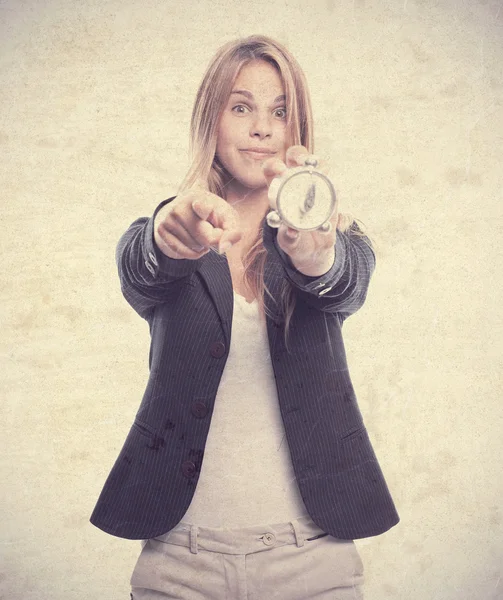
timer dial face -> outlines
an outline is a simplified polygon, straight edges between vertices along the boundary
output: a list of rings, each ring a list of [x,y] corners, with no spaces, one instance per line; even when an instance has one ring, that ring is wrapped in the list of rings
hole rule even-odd
[[[301,230],[312,230],[317,229],[324,223],[329,220],[334,211],[336,199],[335,192],[332,184],[328,178],[319,172],[311,169],[302,169],[285,178],[277,191],[276,200],[277,210],[282,221],[293,228]]]

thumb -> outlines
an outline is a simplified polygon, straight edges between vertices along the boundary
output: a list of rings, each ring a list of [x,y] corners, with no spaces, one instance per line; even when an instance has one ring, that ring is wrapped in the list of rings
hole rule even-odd
[[[193,185],[192,184],[191,189],[195,191],[199,191],[208,192],[209,188],[207,180],[206,180],[202,178],[197,178]]]
[[[207,198],[203,195],[199,195],[191,202],[192,209],[194,212],[201,220],[208,221],[208,220],[214,209],[213,203]],[[212,223],[214,226],[216,224]]]

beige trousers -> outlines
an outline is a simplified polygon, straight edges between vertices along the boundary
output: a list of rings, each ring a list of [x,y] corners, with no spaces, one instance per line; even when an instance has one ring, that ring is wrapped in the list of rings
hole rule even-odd
[[[182,522],[168,533],[145,542],[131,578],[131,599],[137,600],[362,600],[363,564],[353,541],[337,539],[324,533],[309,517],[301,517],[288,523],[233,529],[200,527]]]

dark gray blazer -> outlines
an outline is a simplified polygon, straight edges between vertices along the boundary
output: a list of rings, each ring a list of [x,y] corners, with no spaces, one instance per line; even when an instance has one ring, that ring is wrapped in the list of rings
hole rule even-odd
[[[132,307],[149,322],[151,336],[149,380],[137,414],[120,453],[108,477],[90,519],[94,525],[113,535],[130,539],[148,539],[170,531],[181,520],[191,502],[198,481],[216,395],[230,347],[233,301],[232,283],[226,256],[211,252],[196,260],[172,260],[158,251],[153,240],[153,221],[156,213],[169,199],[159,205],[152,218],[138,218],[121,238],[117,250],[117,261],[123,294]],[[341,330],[344,319],[363,305],[376,260],[367,237],[337,232],[335,263],[328,273],[316,279],[298,273],[276,243],[277,231],[264,224],[264,239],[267,255],[264,278],[273,298],[277,299],[285,276],[294,287],[297,298],[286,349],[280,310],[266,293],[265,302],[274,317],[267,317],[267,331],[279,402],[296,478],[305,505],[314,522],[333,537],[351,539],[380,535],[400,521],[365,427],[349,375]]]

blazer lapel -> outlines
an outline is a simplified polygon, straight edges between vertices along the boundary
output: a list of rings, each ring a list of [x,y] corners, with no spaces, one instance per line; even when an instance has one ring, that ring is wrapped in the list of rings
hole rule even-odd
[[[220,255],[216,252],[210,251],[206,256],[198,271],[205,282],[212,300],[222,323],[227,344],[230,344],[230,338],[233,310],[233,294],[232,281],[229,267],[225,255]]]
[[[198,271],[205,283],[223,325],[225,337],[228,343],[230,342],[231,329],[233,313],[233,291],[230,271],[226,257],[215,252],[209,252]],[[276,302],[280,303],[281,282],[284,277],[282,266],[276,256],[268,252],[266,259],[264,273],[264,281]],[[268,316],[266,317],[270,342],[273,346],[278,327],[273,326],[280,324],[280,309],[265,291],[264,300],[268,311],[273,315],[272,319]]]

